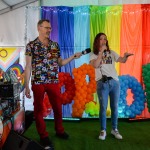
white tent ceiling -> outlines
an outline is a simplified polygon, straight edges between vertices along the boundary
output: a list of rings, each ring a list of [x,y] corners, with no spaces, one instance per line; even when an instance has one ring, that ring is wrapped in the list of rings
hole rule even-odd
[[[16,9],[23,6],[27,5],[36,1],[39,1],[37,0],[0,0],[0,15],[12,10]]]

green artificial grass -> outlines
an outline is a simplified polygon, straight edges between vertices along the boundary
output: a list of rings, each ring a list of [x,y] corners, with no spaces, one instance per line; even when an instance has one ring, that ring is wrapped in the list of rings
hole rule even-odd
[[[119,119],[119,124],[118,126],[119,130],[123,137],[123,140],[118,140],[113,137],[110,133],[111,129],[111,121],[109,118],[107,121],[107,136],[105,141],[99,140],[98,138],[100,130],[99,122],[98,118],[97,120],[93,120],[89,119],[90,120],[81,120],[76,122],[74,121],[63,121],[63,123],[65,130],[70,136],[68,140],[58,139],[55,135],[54,125],[54,121],[52,120],[46,120],[47,128],[48,133],[49,131],[49,136],[54,144],[55,148],[55,150],[150,150],[150,121],[135,122],[131,122],[120,120]],[[29,128],[25,131],[24,136],[36,141],[39,142],[39,137],[36,130],[35,123],[34,121]]]

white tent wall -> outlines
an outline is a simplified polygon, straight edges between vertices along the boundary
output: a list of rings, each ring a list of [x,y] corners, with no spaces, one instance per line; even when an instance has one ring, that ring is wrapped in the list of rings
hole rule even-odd
[[[19,8],[13,11],[11,11],[2,15],[0,15],[0,46],[23,46],[24,44],[24,37],[25,21],[25,17],[24,8]]]
[[[26,19],[25,23],[26,21],[25,25],[26,23],[25,28],[26,26],[25,33],[25,38],[26,44],[30,41],[34,40],[38,35],[37,26],[37,22],[39,21],[41,8],[37,6],[30,6],[26,7]]]
[[[25,44],[25,32],[26,14],[26,6],[24,6],[19,8],[8,12],[1,15],[0,16],[0,46],[24,46]],[[38,2],[36,2],[29,5],[30,6],[38,6]],[[32,25],[32,20],[31,23]],[[36,17],[35,15],[34,17]],[[31,31],[33,31],[32,29]]]

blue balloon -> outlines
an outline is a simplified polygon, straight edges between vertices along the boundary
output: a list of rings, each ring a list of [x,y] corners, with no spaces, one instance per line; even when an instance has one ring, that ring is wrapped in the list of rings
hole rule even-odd
[[[127,109],[125,113],[127,115],[125,116],[130,116],[131,114],[131,110],[129,109]]]
[[[131,118],[135,118],[137,116],[133,113],[131,113],[129,117]]]
[[[120,96],[119,103],[118,107],[119,105],[118,111],[119,117],[123,117],[124,115],[125,119],[127,117],[131,118],[135,118],[137,116],[135,115],[140,115],[144,109],[145,107],[146,98],[145,93],[142,86],[141,85],[135,77],[128,75],[122,75],[124,76],[119,76],[120,86],[121,90],[120,88]],[[131,105],[129,106],[127,103],[126,99],[127,95],[127,90],[130,89],[133,94],[133,101]]]
[[[118,109],[118,113],[122,113],[123,111],[122,107],[119,107]]]

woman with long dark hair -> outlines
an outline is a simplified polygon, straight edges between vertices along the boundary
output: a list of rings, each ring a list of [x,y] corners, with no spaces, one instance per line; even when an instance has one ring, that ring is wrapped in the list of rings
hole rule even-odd
[[[129,56],[134,55],[130,53],[124,53],[124,57],[119,56],[115,51],[111,50],[110,50],[106,34],[102,33],[98,33],[95,38],[94,40],[93,47],[93,52],[90,57],[90,64],[95,68],[95,72],[97,84],[97,92],[99,100],[100,106],[100,114],[99,114],[101,130],[100,132],[99,139],[104,140],[105,140],[106,136],[106,113],[108,102],[108,96],[110,97],[111,117],[112,127],[111,134],[112,134],[118,139],[122,139],[122,135],[119,132],[117,127],[118,125],[118,102],[120,94],[120,86],[118,77],[117,72],[115,68],[115,62],[125,63],[127,60]]]

